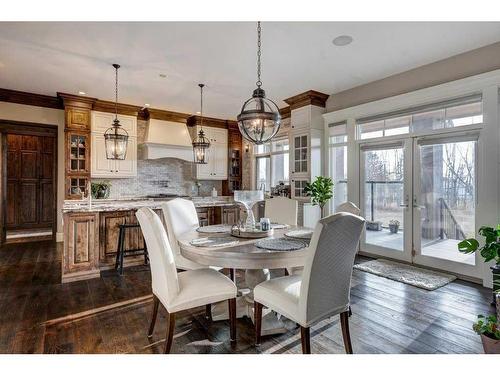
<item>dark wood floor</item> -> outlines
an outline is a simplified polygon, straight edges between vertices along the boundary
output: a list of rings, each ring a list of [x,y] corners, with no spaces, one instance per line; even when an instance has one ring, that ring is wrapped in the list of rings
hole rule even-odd
[[[152,306],[149,271],[147,267],[127,268],[124,276],[119,278],[114,271],[107,271],[102,278],[60,285],[60,261],[61,247],[48,241],[6,245],[0,249],[0,353],[160,353],[164,340],[165,325],[164,312],[160,311],[153,339],[148,340],[146,333]],[[457,281],[431,292],[355,270],[351,294],[353,315],[350,321],[354,353],[483,353],[480,339],[470,328],[477,314],[492,312],[490,305],[491,291],[472,283]],[[204,308],[186,312],[178,317],[172,353],[300,353],[300,332],[292,322],[287,321],[288,333],[265,338],[258,349],[253,346],[253,327],[249,319],[238,319],[238,343],[232,347],[229,341],[229,327],[227,322],[209,322],[204,319]],[[344,353],[338,316],[314,326],[311,331],[313,353]]]

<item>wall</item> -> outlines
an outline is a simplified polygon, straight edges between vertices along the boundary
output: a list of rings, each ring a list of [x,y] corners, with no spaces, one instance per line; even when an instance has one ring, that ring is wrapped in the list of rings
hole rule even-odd
[[[58,126],[58,140],[57,173],[57,234],[58,240],[62,240],[62,216],[61,211],[64,198],[64,111],[55,109],[4,102],[0,102],[0,119],[48,124]]]
[[[347,108],[377,100],[429,87],[498,69],[500,69],[500,42],[454,56],[404,72],[362,85],[337,93],[331,95],[327,101],[326,106],[327,112],[335,111],[343,108]]]
[[[137,176],[133,178],[113,179],[92,179],[92,181],[111,181],[110,198],[143,197],[149,195],[163,194],[194,195],[198,195],[198,190],[196,183],[196,167],[193,163],[178,159],[172,158],[162,158],[164,159],[146,160],[138,160],[137,169]],[[201,185],[199,190],[199,194],[203,196],[209,196],[214,186],[217,190],[220,196],[222,193],[222,181],[200,181]],[[137,120],[137,139],[139,145],[144,141],[147,123],[147,121],[141,120]]]

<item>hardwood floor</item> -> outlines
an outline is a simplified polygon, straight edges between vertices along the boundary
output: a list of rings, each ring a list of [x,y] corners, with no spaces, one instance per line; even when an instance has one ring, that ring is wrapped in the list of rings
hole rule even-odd
[[[49,241],[6,245],[0,249],[0,353],[161,353],[164,347],[166,324],[165,311],[160,307],[154,334],[149,340],[147,334],[153,306],[150,285],[149,269],[144,266],[126,269],[123,277],[119,277],[115,271],[108,271],[101,278],[67,284],[60,284],[60,268],[61,246]],[[477,314],[492,312],[490,290],[468,282],[458,281],[431,292],[355,270],[353,276],[351,296],[353,314],[349,322],[354,353],[483,353],[480,338],[470,329]],[[292,322],[286,320],[287,334],[263,337],[260,347],[254,347],[254,327],[249,319],[237,319],[237,344],[231,344],[229,337],[229,322],[208,322],[204,307],[177,314],[172,353],[301,353],[300,329]],[[345,353],[338,316],[313,326],[311,330],[311,353]],[[238,273],[240,284],[242,274]]]

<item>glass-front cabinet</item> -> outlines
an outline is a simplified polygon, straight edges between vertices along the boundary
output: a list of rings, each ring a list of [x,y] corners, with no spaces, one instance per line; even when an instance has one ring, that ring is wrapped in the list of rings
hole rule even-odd
[[[89,166],[88,162],[89,158],[89,135],[84,133],[76,132],[66,132],[67,140],[67,144],[69,157],[67,161],[67,169],[68,173],[89,173]]]
[[[292,166],[292,171],[295,175],[300,174],[307,174],[309,171],[308,165],[309,153],[309,134],[297,134],[292,136],[292,145],[293,149],[291,155],[293,159]]]

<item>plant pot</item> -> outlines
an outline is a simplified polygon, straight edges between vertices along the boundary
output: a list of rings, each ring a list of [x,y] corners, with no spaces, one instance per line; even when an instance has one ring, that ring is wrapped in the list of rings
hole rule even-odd
[[[108,198],[110,191],[109,187],[102,187],[98,189],[97,188],[95,192],[95,196],[92,197],[95,199],[104,199]]]
[[[391,224],[389,224],[389,228],[390,232],[394,234],[398,233],[399,227],[399,225]]]
[[[493,339],[484,335],[481,335],[481,338],[483,346],[484,352],[487,354],[500,354],[500,340]]]
[[[368,230],[377,231],[381,231],[382,229],[382,222],[378,221],[367,221],[366,224],[366,229]]]

